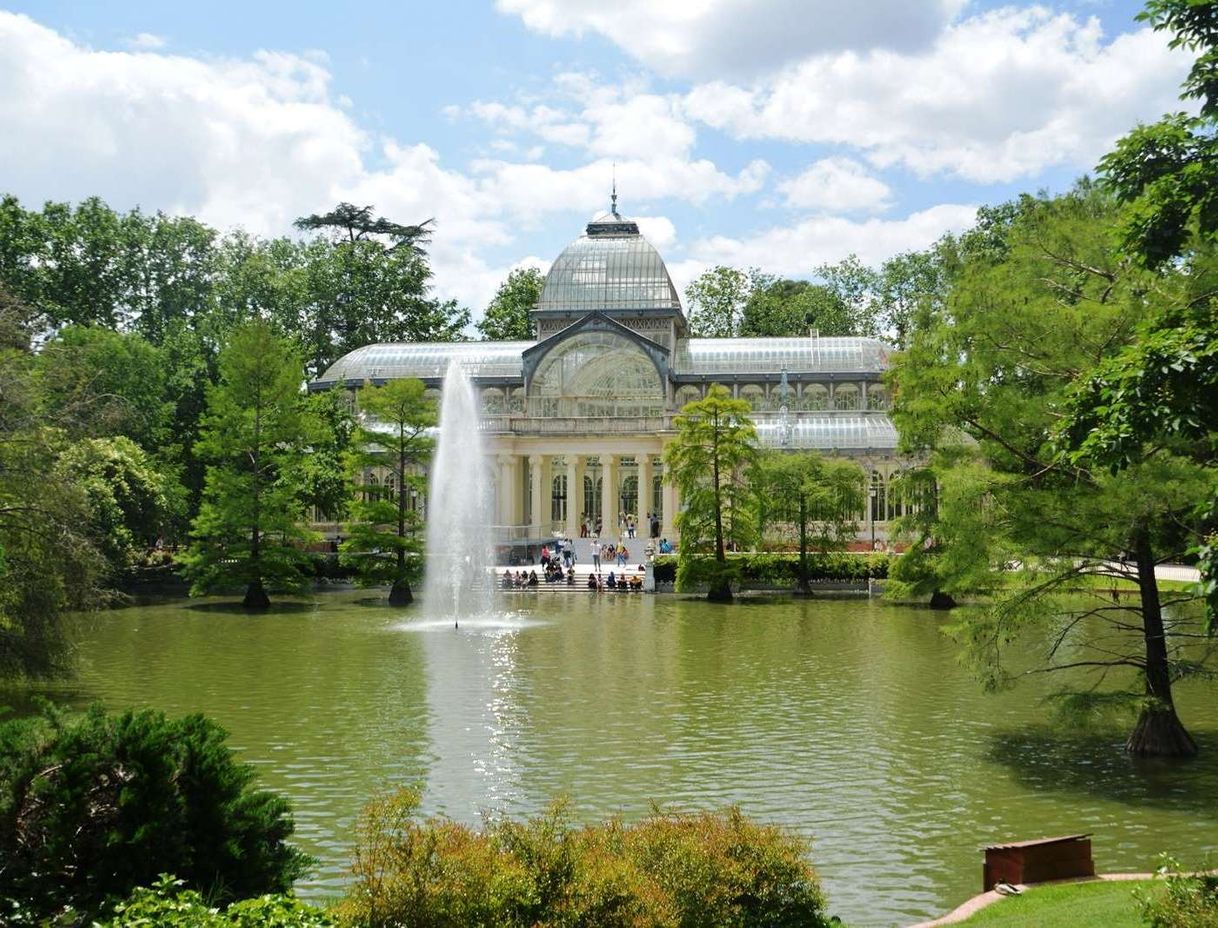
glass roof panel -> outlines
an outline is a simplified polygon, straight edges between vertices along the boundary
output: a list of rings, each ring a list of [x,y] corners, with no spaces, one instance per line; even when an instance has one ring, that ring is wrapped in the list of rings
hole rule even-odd
[[[890,347],[878,339],[859,337],[807,337],[803,338],[693,338],[679,342],[674,363],[675,373],[683,374],[779,373],[784,368],[789,372],[881,372],[887,369]]]
[[[841,450],[861,450],[894,451],[898,443],[897,430],[887,415],[882,414],[842,415],[811,415],[803,414],[789,419],[790,439],[785,446],[798,449]],[[768,447],[784,447],[784,430],[781,418],[776,416],[754,418],[760,443]]]
[[[522,377],[522,353],[536,343],[523,341],[506,342],[398,343],[373,344],[353,351],[336,361],[317,381],[323,383],[416,377],[442,377],[451,358],[459,358],[473,377]]]

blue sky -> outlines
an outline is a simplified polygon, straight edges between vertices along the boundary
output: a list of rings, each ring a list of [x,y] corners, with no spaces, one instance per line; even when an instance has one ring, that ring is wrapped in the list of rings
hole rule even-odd
[[[525,262],[544,267],[606,201],[615,161],[622,212],[635,216],[666,257],[679,287],[710,264],[727,263],[798,277],[853,252],[873,263],[968,224],[974,208],[1028,190],[1064,188],[1131,125],[1177,107],[1176,90],[1189,61],[1133,20],[1141,4],[1114,0],[1037,5],[959,0],[651,0],[455,0],[443,3],[162,3],[113,1],[106,4],[31,2],[0,6],[0,186],[30,204],[99,194],[116,206],[191,213],[225,228],[236,224],[262,235],[288,234],[292,217],[346,200],[370,204],[400,222],[435,217],[435,289],[480,310],[508,270]]]

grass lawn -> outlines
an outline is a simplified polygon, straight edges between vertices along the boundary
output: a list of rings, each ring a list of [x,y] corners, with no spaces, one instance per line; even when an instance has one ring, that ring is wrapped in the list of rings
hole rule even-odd
[[[1140,908],[1132,897],[1132,890],[1139,888],[1144,889],[1155,885],[1154,881],[1098,881],[1085,883],[1061,884],[1030,888],[1020,896],[1006,897],[982,910],[958,925],[965,926],[986,926],[990,928],[1050,928],[1054,926],[1069,926],[1075,928],[1145,928],[1140,916]]]

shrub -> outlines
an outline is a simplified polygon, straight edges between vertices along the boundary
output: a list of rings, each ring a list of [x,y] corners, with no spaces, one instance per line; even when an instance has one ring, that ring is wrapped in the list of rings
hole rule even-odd
[[[887,554],[876,554],[832,551],[828,552],[809,552],[806,560],[810,582],[860,582],[869,579],[886,579],[891,561]],[[798,582],[799,553],[777,552],[746,552],[728,555],[728,566],[734,582],[742,584],[793,586]],[[684,591],[708,584],[716,569],[713,558],[702,556],[687,557],[681,560],[679,570],[676,557],[666,555],[655,559],[655,575],[657,582],[678,581],[678,588]]]
[[[189,887],[204,890],[218,902],[287,890],[311,860],[285,842],[294,829],[286,800],[252,787],[254,769],[235,760],[220,726],[198,714],[171,721],[159,712],[130,710],[112,717],[96,706],[72,720],[50,709],[41,717],[0,723],[0,896],[12,900],[30,913],[49,917],[68,906],[89,916],[167,870],[176,871]]]
[[[117,904],[112,917],[101,923],[100,928],[231,928],[328,928],[334,924],[322,911],[307,905],[289,894],[270,894],[233,903],[224,909],[208,905],[198,891],[184,888],[184,882],[163,874],[153,886],[136,889],[129,898]]]
[[[1218,928],[1218,875],[1211,873],[1185,873],[1174,859],[1165,856],[1157,874],[1165,878],[1165,892],[1137,893],[1142,910],[1143,921],[1151,928]]]
[[[614,820],[596,826],[574,827],[561,803],[531,820],[488,819],[480,832],[441,817],[417,821],[418,794],[406,791],[371,803],[361,818],[354,865],[355,883],[335,912],[342,923],[377,928],[406,924],[420,928],[456,928],[467,925],[608,928],[660,928],[825,926],[824,897],[806,855],[806,843],[780,829],[751,822],[733,808],[720,813],[668,814],[657,811],[633,826]]]

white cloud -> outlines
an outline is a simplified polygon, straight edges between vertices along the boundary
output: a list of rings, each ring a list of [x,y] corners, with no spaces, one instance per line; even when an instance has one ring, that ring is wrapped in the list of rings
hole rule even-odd
[[[633,216],[639,227],[641,233],[662,255],[665,250],[676,243],[677,238],[675,226],[666,216],[639,216]]]
[[[519,16],[530,29],[552,36],[599,34],[658,74],[704,78],[713,74],[752,75],[773,70],[808,55],[850,48],[916,49],[929,43],[965,4],[965,0],[680,0],[619,0],[611,5],[599,0],[496,0],[499,10]]]
[[[848,158],[834,157],[816,161],[801,173],[778,184],[777,189],[785,195],[787,205],[795,208],[820,210],[833,212],[882,211],[889,206],[892,192],[888,185],[868,173],[864,166]]]
[[[130,39],[128,44],[133,48],[141,50],[157,50],[162,48],[166,45],[166,41],[164,37],[151,33],[145,32],[141,32]]]
[[[1030,7],[999,9],[949,26],[926,52],[850,51],[811,58],[790,68],[764,86],[746,88],[719,81],[696,86],[686,97],[686,113],[739,138],[768,138],[807,143],[829,143],[860,148],[876,166],[904,165],[923,176],[945,172],[979,182],[1009,181],[1057,165],[1088,169],[1109,145],[1139,119],[1151,119],[1177,106],[1178,85],[1188,66],[1188,54],[1169,51],[1163,38],[1144,28],[1105,42],[1098,22]]]
[[[902,219],[871,218],[859,221],[837,216],[815,216],[791,226],[773,227],[746,238],[736,238],[718,235],[693,242],[687,249],[689,258],[668,265],[675,283],[683,290],[687,283],[707,268],[719,264],[738,267],[759,267],[770,273],[793,277],[808,277],[820,264],[837,262],[854,253],[866,264],[875,265],[898,253],[926,248],[947,232],[960,231],[969,227],[975,219],[976,205],[944,204],[914,213]]]

